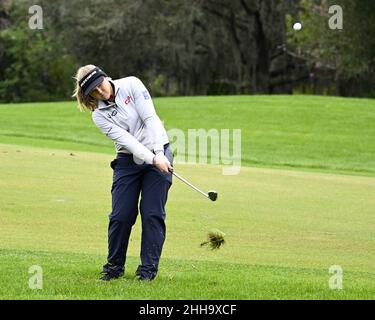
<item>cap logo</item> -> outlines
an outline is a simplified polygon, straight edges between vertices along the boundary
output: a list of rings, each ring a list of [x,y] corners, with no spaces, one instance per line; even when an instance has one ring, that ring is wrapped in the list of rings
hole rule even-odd
[[[87,82],[90,78],[93,78],[91,77],[97,73],[97,70],[93,70],[95,71],[93,72],[81,83],[81,87],[83,87]]]

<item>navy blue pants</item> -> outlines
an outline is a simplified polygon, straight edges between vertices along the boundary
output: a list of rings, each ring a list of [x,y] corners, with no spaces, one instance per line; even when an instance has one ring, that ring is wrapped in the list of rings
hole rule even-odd
[[[138,268],[137,274],[143,277],[153,278],[157,275],[159,261],[164,243],[166,230],[165,223],[166,214],[165,209],[169,189],[172,183],[172,174],[164,174],[157,168],[152,165],[146,164],[136,164],[133,159],[133,155],[123,154],[119,153],[114,161],[110,165],[114,169],[112,189],[112,211],[109,217],[110,220],[108,230],[108,256],[107,260],[109,264],[115,267],[118,272],[124,272],[127,248],[132,227],[135,224],[138,213],[138,205],[140,197],[139,207],[142,221],[141,258],[141,263]],[[168,144],[164,146],[165,155],[173,166],[173,155]]]

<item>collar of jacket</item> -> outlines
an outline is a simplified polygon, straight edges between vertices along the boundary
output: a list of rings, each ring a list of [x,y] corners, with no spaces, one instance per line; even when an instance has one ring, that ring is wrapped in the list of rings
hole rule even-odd
[[[115,82],[110,79],[109,80],[109,81],[114,89],[115,95],[115,102],[111,102],[108,104],[106,104],[103,100],[102,102],[98,109],[105,109],[113,106],[116,105],[116,99],[118,95],[119,89],[120,89]]]

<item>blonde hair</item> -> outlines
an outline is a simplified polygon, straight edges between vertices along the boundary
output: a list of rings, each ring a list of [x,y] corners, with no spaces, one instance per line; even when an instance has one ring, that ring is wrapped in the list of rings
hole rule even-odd
[[[98,104],[98,101],[90,95],[85,96],[82,91],[79,85],[79,81],[84,77],[96,67],[95,65],[91,65],[89,64],[79,68],[74,78],[76,81],[76,87],[72,96],[72,97],[76,97],[78,104],[78,108],[82,113],[86,109],[93,111],[95,110]]]

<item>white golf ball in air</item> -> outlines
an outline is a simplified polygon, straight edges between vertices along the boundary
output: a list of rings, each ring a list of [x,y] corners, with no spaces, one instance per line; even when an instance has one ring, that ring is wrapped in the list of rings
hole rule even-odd
[[[298,22],[293,25],[293,29],[296,31],[298,31],[302,29],[302,24]]]

